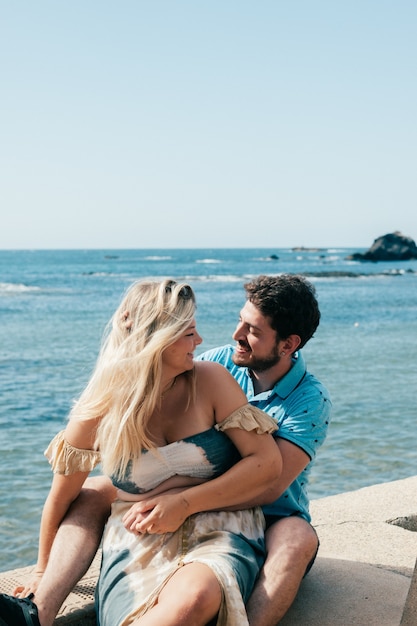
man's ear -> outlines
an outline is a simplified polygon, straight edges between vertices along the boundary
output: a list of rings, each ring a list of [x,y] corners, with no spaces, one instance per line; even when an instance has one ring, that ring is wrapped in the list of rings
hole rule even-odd
[[[284,340],[281,349],[290,354],[294,353],[298,348],[301,343],[301,337],[295,334],[293,334]]]

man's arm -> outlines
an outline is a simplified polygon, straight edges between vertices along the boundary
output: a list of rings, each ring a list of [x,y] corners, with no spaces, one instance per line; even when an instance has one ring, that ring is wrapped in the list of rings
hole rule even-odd
[[[275,441],[281,453],[282,461],[282,471],[276,482],[256,498],[239,505],[238,507],[230,507],[224,510],[236,510],[255,506],[268,504],[273,502],[278,499],[308,464],[311,459],[300,447],[284,439],[277,437]]]
[[[281,438],[276,438],[275,442],[278,447],[282,457],[282,473],[276,481],[271,481],[270,486],[255,498],[248,500],[241,504],[223,508],[222,510],[228,510],[233,511],[271,503],[278,499],[307,465],[310,461],[310,457],[300,448],[296,445]],[[165,488],[156,490],[159,493],[167,493],[175,486],[177,492],[186,491],[191,485],[182,484],[174,485],[167,481],[161,485]],[[119,498],[126,501],[140,501],[150,497],[150,492],[137,496],[118,491]]]

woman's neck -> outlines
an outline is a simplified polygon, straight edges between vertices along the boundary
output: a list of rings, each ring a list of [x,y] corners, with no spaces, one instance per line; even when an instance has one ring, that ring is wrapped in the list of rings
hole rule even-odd
[[[175,385],[177,380],[177,376],[175,376],[167,381],[163,384],[161,393],[160,395],[162,399]]]

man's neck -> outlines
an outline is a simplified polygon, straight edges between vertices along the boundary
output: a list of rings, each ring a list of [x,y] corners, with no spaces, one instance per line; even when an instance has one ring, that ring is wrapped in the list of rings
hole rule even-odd
[[[292,367],[292,359],[290,358],[285,360],[281,360],[273,367],[263,371],[258,371],[250,370],[255,395],[272,389],[278,381],[284,377]]]

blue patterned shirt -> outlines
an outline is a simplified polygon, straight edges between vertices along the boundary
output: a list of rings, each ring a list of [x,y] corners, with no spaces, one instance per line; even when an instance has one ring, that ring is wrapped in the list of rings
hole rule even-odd
[[[219,362],[231,373],[245,392],[250,403],[264,411],[276,421],[279,428],[276,436],[292,443],[302,449],[310,458],[310,462],[281,496],[274,503],[263,506],[264,514],[278,516],[301,515],[306,521],[311,521],[307,488],[309,475],[318,449],[325,440],[330,419],[331,401],[327,390],[314,376],[307,371],[305,361],[300,351],[294,355],[292,368],[272,389],[255,395],[251,376],[248,368],[235,365],[231,359],[235,349],[231,344],[204,352],[196,359]]]

